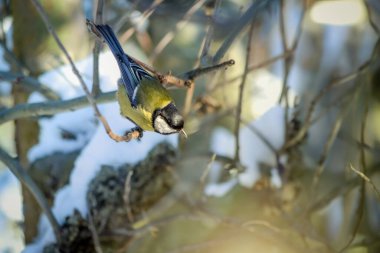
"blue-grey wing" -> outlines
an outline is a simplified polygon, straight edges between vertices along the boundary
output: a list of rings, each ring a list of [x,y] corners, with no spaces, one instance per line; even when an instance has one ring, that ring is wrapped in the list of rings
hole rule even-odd
[[[135,98],[136,98],[136,93],[140,84],[142,79],[154,79],[151,75],[132,59],[128,56],[129,55],[124,54],[123,60],[119,61],[119,66],[124,84],[127,83],[131,83],[134,85],[131,85],[133,90],[132,93],[128,93],[129,98],[131,102],[132,106],[136,106],[137,102]]]
[[[137,102],[134,95],[137,90],[140,83],[143,78],[152,79],[153,77],[145,70],[131,58],[125,54],[111,27],[107,25],[95,25],[98,30],[105,40],[117,61],[121,74],[123,82],[127,92],[129,99],[131,102],[132,106],[135,106]]]

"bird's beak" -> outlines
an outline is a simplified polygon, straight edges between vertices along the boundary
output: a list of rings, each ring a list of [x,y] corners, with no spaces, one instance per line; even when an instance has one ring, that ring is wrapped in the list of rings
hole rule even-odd
[[[185,129],[181,129],[180,132],[187,140],[188,136],[184,130]]]

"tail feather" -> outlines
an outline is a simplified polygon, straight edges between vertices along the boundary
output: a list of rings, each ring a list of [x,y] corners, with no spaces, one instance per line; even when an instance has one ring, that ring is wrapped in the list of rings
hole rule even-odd
[[[95,25],[97,29],[101,34],[107,43],[110,49],[115,56],[116,57],[120,57],[124,55],[125,54],[116,36],[110,26],[106,25]]]
[[[143,78],[151,79],[152,77],[151,75],[132,59],[125,54],[118,40],[111,27],[107,25],[94,25],[105,40],[117,61],[120,70],[124,85],[127,91],[128,96],[130,101],[133,106],[136,104],[135,97],[134,98],[135,91],[138,86]]]

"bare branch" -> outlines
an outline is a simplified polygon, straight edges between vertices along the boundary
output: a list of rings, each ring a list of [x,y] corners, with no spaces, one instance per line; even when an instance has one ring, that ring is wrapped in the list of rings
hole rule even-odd
[[[54,232],[55,237],[58,243],[60,240],[60,232],[59,225],[50,208],[45,197],[42,192],[34,181],[17,160],[13,158],[7,153],[2,149],[0,147],[0,159],[11,171],[24,186],[28,189],[35,199],[39,205],[46,216],[52,227]]]
[[[162,38],[153,51],[153,52],[150,58],[150,61],[153,62],[155,61],[157,57],[170,42],[174,37],[177,32],[185,27],[188,23],[190,19],[199,8],[204,4],[206,0],[197,0],[192,7],[188,10],[184,16],[181,21],[176,24],[175,29],[169,32]]]
[[[376,52],[380,45],[380,37],[376,43],[372,51],[371,58],[360,66],[353,72],[342,77],[330,83],[321,89],[314,97],[311,101],[305,118],[303,127],[297,133],[293,138],[288,140],[281,149],[280,152],[282,152],[295,145],[299,143],[305,136],[312,122],[312,117],[316,106],[319,100],[329,91],[334,88],[338,86],[346,83],[355,79],[359,76],[364,73],[376,58]]]
[[[88,225],[91,232],[92,237],[94,244],[94,246],[96,253],[103,253],[103,251],[100,242],[99,237],[94,221],[93,217],[91,213],[91,211],[89,211],[88,214]],[[89,206],[88,203],[87,206]]]
[[[130,223],[132,224],[134,221],[135,220],[133,214],[131,207],[129,196],[131,191],[131,180],[133,175],[133,171],[131,168],[128,172],[127,177],[125,181],[123,198],[127,211],[127,215]]]
[[[4,110],[0,111],[0,125],[8,121],[14,120],[22,118],[53,115],[58,113],[67,111],[71,111],[89,106],[88,100],[86,96],[76,98],[62,101],[52,101],[35,103],[23,104],[19,104],[9,109]],[[96,98],[96,103],[105,103],[115,101],[116,97],[115,92],[110,92],[106,93],[103,93]]]
[[[346,114],[347,114],[351,104],[351,100],[339,113],[339,114],[336,118],[327,138],[327,140],[325,144],[321,155],[319,159],[317,169],[316,167],[315,173],[313,179],[312,188],[312,196],[316,190],[320,177],[324,170],[325,166],[325,162],[328,156],[330,150],[334,142],[339,131],[344,118]],[[357,92],[353,91],[351,97],[354,98]]]
[[[235,26],[228,36],[224,41],[217,51],[213,58],[213,64],[218,63],[224,56],[227,51],[243,29],[243,28],[253,20],[256,20],[260,14],[266,11],[273,4],[277,4],[278,0],[256,0],[252,4],[247,10],[240,18]]]
[[[369,177],[361,171],[360,171],[354,167],[352,166],[354,165],[350,164],[350,169],[359,176],[365,181],[370,184],[372,188],[376,194],[379,201],[380,201],[380,192],[379,190]]]
[[[371,8],[369,5],[368,1],[365,0],[363,1],[364,3],[367,11],[369,22],[372,28],[377,35],[380,36],[380,29],[376,24],[373,19]]]
[[[48,99],[55,100],[56,100],[60,99],[59,95],[54,91],[45,85],[41,83],[36,79],[32,77],[23,75],[22,73],[15,73],[8,71],[0,71],[0,80],[11,82],[18,85],[23,85],[23,87],[30,90],[31,91],[36,91],[40,93]]]
[[[129,40],[129,38],[133,35],[136,30],[137,27],[144,22],[153,14],[156,9],[164,0],[156,0],[142,13],[142,17],[136,25],[135,23],[135,26],[130,28],[120,36],[120,42],[124,43]],[[123,15],[120,19],[120,22],[114,26],[119,27],[120,27],[123,20],[125,20],[125,16],[126,17],[130,15],[130,13],[126,13],[124,17]],[[116,31],[118,30],[117,28]]]
[[[251,45],[253,34],[254,26],[254,22],[252,22],[250,26],[248,34],[248,38],[246,52],[246,58],[244,71],[242,79],[240,84],[238,102],[236,110],[236,116],[234,132],[235,138],[235,152],[234,159],[235,163],[239,161],[240,161],[239,153],[240,151],[240,129],[241,117],[242,109],[243,97],[246,80],[246,78],[248,74],[248,68],[250,60],[251,54]]]
[[[96,97],[101,91],[100,89],[99,76],[99,54],[101,47],[102,43],[98,40],[95,40],[95,44],[93,50],[93,81],[92,92],[92,96]],[[95,22],[99,24],[103,23],[103,15],[104,1],[102,0],[97,0],[96,12],[95,17]]]

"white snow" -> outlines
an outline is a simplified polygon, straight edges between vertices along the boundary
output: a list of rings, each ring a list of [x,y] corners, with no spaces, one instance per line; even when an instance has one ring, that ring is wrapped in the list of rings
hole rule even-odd
[[[237,179],[235,178],[232,179],[222,183],[209,183],[205,188],[205,193],[207,196],[222,197],[226,195],[236,184],[237,183]]]
[[[240,156],[242,164],[246,166],[246,170],[238,176],[240,185],[247,187],[252,187],[254,183],[260,178],[259,167],[259,163],[263,163],[275,165],[276,163],[276,157],[267,145],[248,127],[243,127],[239,137],[241,143]],[[275,106],[268,111],[263,115],[249,124],[262,134],[274,148],[280,148],[284,141],[284,117],[285,109],[280,106]]]
[[[270,181],[272,186],[276,188],[281,188],[282,186],[282,182],[281,177],[277,168],[272,168],[271,171],[271,181]]]
[[[2,213],[9,219],[13,221],[22,221],[23,219],[22,208],[21,187],[19,182],[15,176],[8,169],[0,172],[0,213]]]
[[[24,246],[22,235],[22,229],[16,224],[23,220],[22,207],[21,191],[21,187],[19,182],[13,174],[7,169],[0,172],[0,252],[20,252]]]
[[[283,80],[279,78],[266,69],[259,69],[252,73],[247,81],[253,87],[250,101],[251,105],[251,110],[253,118],[258,118],[266,112],[271,108],[277,104],[282,90]],[[291,108],[294,104],[295,97],[295,93],[290,89],[288,93],[289,105]]]
[[[39,158],[53,154],[55,152],[68,152],[77,150],[85,145],[89,140],[93,134],[96,127],[96,122],[93,116],[92,108],[84,108],[86,109],[81,109],[75,112],[68,112],[62,113],[50,119],[43,119],[39,120],[41,131],[40,139],[39,140],[40,144],[35,146],[29,151],[28,156],[29,161],[33,161]],[[63,131],[75,134],[75,139],[65,139],[61,137]],[[72,117],[74,113],[75,118]]]
[[[276,165],[276,159],[275,155],[267,145],[246,125],[240,132],[240,157],[242,165],[246,167],[246,170],[237,176],[237,180],[233,178],[226,182],[221,183],[217,183],[218,176],[221,170],[221,165],[215,162],[210,172],[210,181],[205,190],[205,194],[211,196],[223,196],[227,193],[238,183],[245,187],[251,188],[260,177],[259,164],[263,163],[274,166]],[[275,148],[280,148],[284,141],[284,115],[285,109],[280,106],[275,106],[270,109],[266,113],[256,120],[253,121],[248,125],[254,128],[263,135],[266,140]],[[234,151],[234,138],[229,131],[217,128],[214,132],[210,143],[212,152],[232,158]],[[279,188],[282,184],[281,179],[276,169],[271,169],[271,182],[273,186]]]
[[[1,46],[0,48],[0,70],[3,71],[8,71],[10,68],[8,63],[3,59],[4,55],[4,50]],[[5,95],[5,94],[9,94],[11,91],[11,85],[9,82],[1,81],[0,82],[0,94]]]

